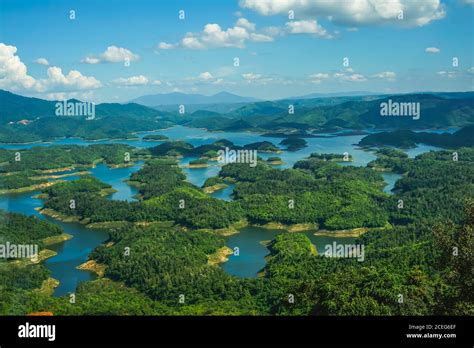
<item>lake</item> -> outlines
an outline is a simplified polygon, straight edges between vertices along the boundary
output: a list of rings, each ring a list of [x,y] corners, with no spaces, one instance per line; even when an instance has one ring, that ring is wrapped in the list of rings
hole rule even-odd
[[[228,273],[240,277],[247,277],[252,278],[257,277],[259,272],[265,267],[265,256],[269,255],[269,250],[261,242],[273,240],[279,234],[289,232],[279,229],[270,229],[254,226],[248,226],[240,230],[240,233],[227,237],[227,246],[234,250],[237,247],[239,251],[238,255],[230,255],[228,261],[221,266]],[[336,241],[341,244],[353,244],[356,238],[352,237],[337,237],[315,236],[312,230],[307,232],[290,232],[293,233],[301,233],[305,234],[316,248],[319,255],[323,255],[325,251],[325,246]]]
[[[45,266],[52,271],[52,277],[60,281],[60,285],[55,290],[54,296],[61,296],[75,291],[78,282],[91,280],[96,277],[93,273],[76,269],[76,267],[87,260],[90,253],[94,248],[107,240],[108,236],[107,232],[99,229],[89,229],[78,223],[61,222],[40,214],[34,209],[42,207],[42,201],[33,197],[41,192],[37,191],[20,194],[0,195],[0,209],[36,216],[58,224],[68,233],[74,236],[71,240],[49,247],[59,254],[45,261]],[[254,133],[240,132],[210,132],[205,130],[176,126],[171,128],[157,131],[137,134],[137,140],[87,141],[73,138],[57,140],[51,143],[35,144],[0,144],[0,148],[11,149],[26,149],[34,146],[67,145],[83,145],[113,143],[123,143],[142,148],[156,146],[162,141],[142,141],[143,136],[149,134],[162,134],[173,140],[184,140],[196,146],[208,144],[220,139],[227,139],[240,146],[257,141],[269,141],[277,145],[283,139],[262,136]],[[240,247],[240,256],[231,255],[223,267],[227,273],[242,277],[255,277],[265,264],[265,257],[269,251],[260,242],[272,239],[283,230],[271,230],[250,226],[242,229],[240,233],[227,238],[228,247]],[[356,145],[364,135],[352,135],[321,138],[307,138],[308,147],[294,152],[285,151],[278,156],[285,162],[277,168],[290,168],[298,161],[314,153],[335,153],[342,154],[347,151],[353,157],[353,161],[344,165],[364,166],[377,157],[372,152],[361,150]],[[108,199],[133,201],[137,190],[125,182],[131,174],[140,169],[143,163],[139,162],[132,167],[112,169],[103,164],[99,164],[90,170],[93,176],[110,185],[117,191],[108,197]],[[189,182],[201,187],[207,178],[218,175],[220,166],[211,167],[191,169],[183,168]],[[321,254],[326,244],[332,243],[333,237],[314,236],[314,232],[305,232]],[[233,185],[229,185],[226,189],[214,192],[213,197],[228,201],[232,199]],[[400,176],[392,173],[382,173],[388,184],[383,190],[389,193]],[[421,145],[407,151],[411,157],[424,152],[437,149],[429,146]],[[352,243],[355,238],[336,238],[339,243]],[[180,160],[180,165],[187,165],[194,157],[187,157]],[[276,154],[258,153],[264,159]],[[77,176],[63,178],[65,180],[76,180]]]

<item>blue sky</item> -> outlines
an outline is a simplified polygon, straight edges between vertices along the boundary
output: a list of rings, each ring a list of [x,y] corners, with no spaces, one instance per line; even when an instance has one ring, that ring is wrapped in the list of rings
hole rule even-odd
[[[22,1],[0,0],[0,87],[21,94],[51,99],[76,97],[97,102],[123,102],[145,94],[179,92],[210,94],[227,91],[242,95],[270,99],[314,93],[327,93],[353,91],[393,92],[430,91],[457,91],[474,90],[474,64],[474,0],[312,0],[283,0],[117,1]],[[179,10],[184,10],[185,19],[179,19]],[[239,58],[239,67],[234,67],[234,58]],[[75,20],[69,17],[74,10]],[[453,67],[453,59],[459,63]]]

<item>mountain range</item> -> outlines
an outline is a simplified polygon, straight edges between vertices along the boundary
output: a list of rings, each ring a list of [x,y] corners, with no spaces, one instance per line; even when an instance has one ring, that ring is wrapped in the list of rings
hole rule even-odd
[[[130,103],[135,103],[151,107],[155,107],[167,105],[183,105],[216,104],[223,104],[242,103],[255,102],[259,100],[251,97],[244,97],[226,92],[222,92],[209,96],[198,94],[188,94],[177,92],[171,93],[147,95],[131,100]]]
[[[317,132],[329,132],[342,129],[357,130],[372,128],[381,129],[407,129],[420,130],[425,128],[462,127],[474,124],[474,92],[457,93],[439,92],[434,94],[422,93],[415,94],[352,96],[270,101],[256,101],[213,105],[221,105],[226,112],[211,111],[199,108],[199,104],[195,104],[195,111],[186,110],[184,115],[178,113],[177,108],[166,111],[134,103],[121,104],[115,103],[104,103],[95,105],[95,119],[85,122],[83,117],[56,117],[54,105],[58,102],[20,96],[0,89],[0,142],[27,142],[53,139],[59,137],[80,137],[88,139],[123,138],[135,137],[134,132],[154,130],[175,125],[181,125],[219,131],[255,131],[265,133],[294,133],[303,134]],[[419,103],[421,112],[419,119],[411,117],[381,117],[381,104],[390,100],[395,103]],[[294,113],[289,113],[289,105],[294,105]],[[229,112],[225,105],[233,105]]]

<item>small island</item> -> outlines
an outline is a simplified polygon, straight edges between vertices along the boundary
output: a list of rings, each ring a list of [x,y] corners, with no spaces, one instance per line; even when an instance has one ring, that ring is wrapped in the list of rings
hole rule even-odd
[[[294,137],[290,137],[281,141],[279,144],[285,146],[287,151],[297,151],[303,148],[307,147],[307,142],[305,139]]]
[[[151,135],[146,135],[141,139],[144,141],[148,141],[152,142],[157,141],[166,141],[170,139],[166,136],[157,134],[149,134]]]
[[[266,162],[271,165],[280,165],[286,163],[284,162],[283,162],[281,158],[276,156],[272,156],[267,159]]]
[[[201,159],[191,160],[187,166],[183,166],[183,167],[194,168],[205,168],[210,166],[207,159],[205,158],[199,158]]]

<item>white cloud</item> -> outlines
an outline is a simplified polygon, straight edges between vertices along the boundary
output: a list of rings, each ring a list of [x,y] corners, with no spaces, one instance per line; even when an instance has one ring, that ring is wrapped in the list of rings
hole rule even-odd
[[[95,89],[101,87],[101,83],[94,77],[83,76],[80,72],[76,70],[72,70],[66,75],[64,75],[61,68],[57,67],[49,67],[47,71],[48,79],[38,81],[42,87],[47,90],[60,90],[64,89],[69,90],[82,90]]]
[[[282,28],[275,26],[270,26],[262,29],[263,32],[268,35],[272,37],[273,37],[285,34],[284,33],[284,29],[283,31]]]
[[[463,3],[467,5],[473,6],[474,8],[474,0],[462,0]]]
[[[367,81],[367,79],[364,75],[355,73],[347,73],[344,72],[340,73],[336,73],[332,76],[338,80],[342,81],[351,82],[362,82]]]
[[[469,68],[467,71],[469,72],[467,73],[474,74],[474,67]]]
[[[92,57],[90,56],[85,57],[82,61],[83,63],[90,64],[98,64],[102,61],[98,58]]]
[[[440,49],[435,47],[427,47],[425,50],[426,53],[436,54],[440,52]]]
[[[299,21],[291,21],[286,23],[286,27],[287,31],[291,34],[313,34],[320,37],[327,38],[333,38],[322,26],[318,24],[316,20],[301,20]]]
[[[394,81],[396,78],[396,73],[394,72],[387,71],[385,72],[378,73],[372,76],[375,78],[381,79],[385,79],[389,81]]]
[[[160,42],[160,44],[158,46],[159,49],[166,50],[172,49],[176,46],[175,45],[164,42]]]
[[[269,42],[273,41],[273,37],[268,33],[262,33],[256,32],[256,25],[246,19],[241,17],[237,21],[235,25],[226,29],[221,28],[220,24],[212,23],[206,24],[201,32],[195,33],[189,32],[183,37],[179,43],[175,44],[161,42],[159,46],[160,49],[169,49],[181,47],[182,48],[200,50],[212,48],[231,47],[244,48],[247,41],[258,42]]]
[[[245,41],[249,39],[249,33],[247,28],[236,26],[223,30],[218,24],[206,24],[203,31],[198,37],[190,35],[186,38],[191,40],[191,45],[189,45],[189,41],[185,40],[182,41],[183,46],[187,48],[226,47],[237,47],[241,48],[245,46]]]
[[[340,1],[316,0],[240,0],[241,7],[253,10],[263,15],[287,14],[289,10],[293,10],[297,16],[305,18],[315,18],[319,16],[327,18],[338,24],[350,26],[355,26],[389,24],[404,27],[422,26],[430,23],[430,22],[444,18],[445,14],[444,8],[440,0],[363,0],[345,1],[342,6]],[[403,19],[399,19],[400,12],[403,11]]]
[[[213,75],[209,72],[204,72],[199,75],[199,79],[204,80],[210,80],[214,78]]]
[[[440,71],[436,73],[441,77],[454,78],[458,76],[458,72],[454,71]]]
[[[256,25],[253,23],[252,23],[245,18],[239,18],[236,23],[236,27],[237,26],[245,28],[250,31],[255,31],[256,29]]]
[[[109,46],[103,53],[98,56],[90,55],[85,57],[82,62],[87,64],[110,63],[115,63],[124,62],[127,60],[131,62],[133,61],[137,61],[140,57],[132,52],[128,49],[120,47],[114,46]]]
[[[130,87],[133,86],[141,86],[146,85],[150,82],[149,81],[147,77],[143,75],[139,75],[137,76],[133,76],[126,78],[118,78],[113,80],[112,82],[118,85]]]
[[[5,45],[4,43],[0,43],[0,87],[3,88],[13,90],[24,90],[34,88],[37,83],[33,77],[28,74],[26,65],[24,64],[16,54],[17,50],[16,46]]]
[[[49,63],[47,59],[45,58],[39,58],[35,60],[34,63],[41,65],[49,66]]]
[[[194,34],[186,34],[189,36],[184,37],[181,42],[182,47],[192,49],[204,49],[207,47],[202,43],[201,43],[199,39],[195,37],[191,36]]]
[[[62,92],[95,89],[101,87],[101,82],[94,77],[90,76],[85,76],[76,70],[72,70],[66,75],[64,75],[61,68],[53,66],[47,69],[47,79],[36,79],[28,74],[27,67],[21,60],[17,54],[17,48],[0,42],[0,87],[12,91],[25,91],[45,93],[46,92]]]
[[[264,34],[256,33],[251,33],[250,36],[251,41],[258,42],[271,42],[274,40],[273,37]]]
[[[330,73],[316,73],[308,76],[311,83],[321,83],[322,81],[326,81],[330,79],[337,81],[348,82],[362,82],[367,81],[367,77],[361,74],[355,73],[352,68],[347,68],[338,72]]]
[[[241,76],[247,81],[254,81],[260,79],[262,75],[261,74],[249,73],[245,73]]]
[[[317,73],[309,76],[310,79],[312,83],[320,83],[324,80],[328,79],[331,76],[327,73]]]

